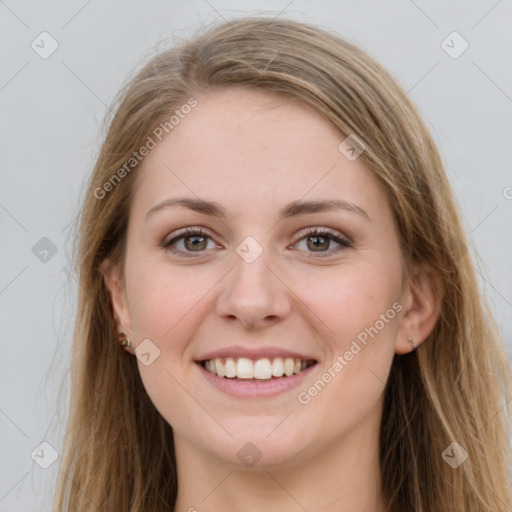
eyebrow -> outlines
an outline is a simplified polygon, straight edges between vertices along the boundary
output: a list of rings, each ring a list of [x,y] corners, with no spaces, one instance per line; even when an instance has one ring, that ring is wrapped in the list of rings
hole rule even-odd
[[[278,215],[280,220],[304,214],[338,210],[345,210],[359,215],[371,223],[371,219],[367,212],[353,203],[345,200],[337,199],[330,200],[317,200],[305,201],[299,200],[289,203],[280,210]],[[153,206],[146,214],[146,219],[155,213],[165,208],[176,206],[181,206],[196,212],[215,217],[222,218],[226,218],[226,211],[222,206],[215,202],[196,198],[180,197],[182,198],[169,198]]]

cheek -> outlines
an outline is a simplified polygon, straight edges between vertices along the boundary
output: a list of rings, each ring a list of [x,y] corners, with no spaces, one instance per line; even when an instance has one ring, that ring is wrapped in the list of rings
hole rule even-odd
[[[296,396],[300,411],[305,414],[305,421],[318,422],[321,416],[323,425],[323,435],[334,440],[341,431],[348,432],[361,422],[381,401],[394,355],[395,339],[401,307],[399,301],[399,280],[390,272],[381,272],[373,267],[361,268],[341,272],[314,288],[310,282],[309,290],[315,289],[314,297],[316,301],[308,304],[328,327],[323,330],[323,339],[329,346],[327,358],[322,365],[322,371],[303,384]]]
[[[308,411],[323,411],[317,414],[325,415],[325,423],[337,426],[332,433],[333,437],[337,428],[346,428],[365,417],[381,398],[389,373],[394,354],[395,340],[401,306],[397,300],[400,296],[400,267],[384,269],[378,265],[360,265],[356,267],[339,268],[327,278],[304,283],[303,293],[309,298],[308,306],[322,321],[316,323],[322,331],[322,337],[326,345],[326,359],[322,365],[322,372],[304,384],[297,396],[298,403]]]
[[[207,425],[211,419],[205,411],[198,406],[187,391],[193,371],[197,371],[190,362],[190,342],[211,306],[207,293],[218,280],[202,271],[193,271],[191,267],[181,269],[170,266],[167,262],[150,261],[146,258],[146,264],[127,266],[127,284],[134,337],[136,345],[145,339],[150,339],[158,348],[159,354],[150,365],[144,365],[141,360],[137,361],[140,375],[146,391],[154,405],[167,422],[174,427],[200,421]]]
[[[365,334],[369,337],[369,329],[374,337],[392,337],[397,321],[397,309],[401,308],[395,304],[400,295],[400,273],[390,269],[384,272],[380,266],[370,265],[360,265],[345,268],[341,267],[324,275],[298,281],[297,288],[301,290],[298,294],[319,319],[318,325],[323,325],[323,332],[331,339],[333,347],[337,350],[347,350],[352,340],[359,338],[364,344]],[[377,335],[372,327],[379,331]]]
[[[128,293],[133,330],[136,339],[153,338],[162,343],[175,333],[179,332],[201,306],[202,301],[215,283],[212,275],[199,271],[192,271],[188,269],[173,268],[164,262],[151,262],[146,259],[146,265],[133,265],[127,272]]]

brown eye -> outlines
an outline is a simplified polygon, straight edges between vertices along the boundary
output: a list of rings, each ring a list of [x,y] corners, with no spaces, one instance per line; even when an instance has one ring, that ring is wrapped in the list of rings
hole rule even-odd
[[[205,252],[206,250],[219,247],[211,238],[207,233],[197,228],[188,228],[178,235],[167,239],[160,246],[174,254],[189,256],[193,253],[199,254]]]
[[[198,251],[206,249],[207,243],[207,237],[196,235],[191,235],[183,237],[184,241],[184,244],[187,250]]]
[[[330,241],[330,239],[326,237],[320,236],[310,236],[308,237],[307,238],[307,246],[315,252],[318,248],[320,251],[324,251],[328,249],[329,249]]]
[[[324,257],[333,255],[352,247],[352,243],[347,239],[338,233],[323,229],[314,228],[301,237],[296,245],[298,245],[300,249],[310,253],[316,253],[314,257]],[[305,240],[305,249],[301,249],[300,244]],[[333,242],[336,246],[332,247]]]

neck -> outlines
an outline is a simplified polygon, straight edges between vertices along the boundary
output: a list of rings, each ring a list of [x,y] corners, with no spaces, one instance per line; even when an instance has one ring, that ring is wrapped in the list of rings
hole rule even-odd
[[[361,424],[344,439],[322,451],[302,457],[302,461],[288,464],[262,465],[263,460],[251,468],[240,467],[199,451],[180,436],[175,435],[175,442],[178,473],[178,495],[174,512],[233,512],[237,511],[252,512],[264,510],[268,512],[294,511],[351,512],[380,512],[384,510],[381,497],[381,481],[379,465],[379,439],[374,430],[378,423],[370,421],[366,428]]]

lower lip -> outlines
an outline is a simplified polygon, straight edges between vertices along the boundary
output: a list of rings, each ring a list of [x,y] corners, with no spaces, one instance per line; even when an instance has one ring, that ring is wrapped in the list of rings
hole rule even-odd
[[[290,390],[298,386],[316,367],[317,363],[296,374],[289,377],[283,377],[260,381],[252,380],[245,381],[225,378],[213,374],[205,369],[202,365],[198,363],[199,368],[207,380],[215,387],[221,391],[230,395],[241,398],[263,398],[275,396]]]

